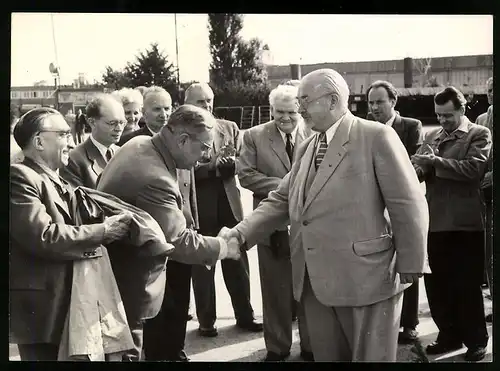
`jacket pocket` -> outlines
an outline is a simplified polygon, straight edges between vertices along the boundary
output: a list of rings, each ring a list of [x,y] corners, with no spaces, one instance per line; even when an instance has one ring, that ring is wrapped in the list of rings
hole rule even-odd
[[[392,247],[392,235],[386,234],[374,239],[367,240],[355,242],[353,244],[353,249],[354,253],[358,256],[365,256],[376,253],[381,252],[388,250]]]

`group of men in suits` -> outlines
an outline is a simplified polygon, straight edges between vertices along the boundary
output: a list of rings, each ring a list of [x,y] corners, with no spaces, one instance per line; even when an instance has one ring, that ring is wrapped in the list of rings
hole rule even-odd
[[[61,142],[58,151],[47,151],[48,135],[67,135],[56,113],[31,121],[31,130],[19,135],[29,158],[43,158],[74,187],[82,185],[109,193],[149,213],[160,225],[168,242],[174,244],[174,251],[145,253],[116,243],[109,244],[109,254],[135,345],[122,359],[136,362],[144,349],[146,360],[189,361],[184,350],[191,278],[193,282],[200,336],[217,336],[214,273],[216,261],[222,259],[223,276],[233,304],[237,326],[246,331],[264,331],[268,362],[287,359],[291,348],[294,311],[298,318],[302,359],[309,361],[395,361],[397,343],[415,341],[418,321],[418,280],[425,274],[429,299],[435,308],[433,315],[441,334],[428,349],[431,353],[456,347],[459,339],[468,345],[467,360],[479,360],[486,344],[482,324],[480,333],[469,328],[457,330],[459,315],[456,323],[446,318],[450,302],[460,307],[452,293],[445,303],[433,294],[443,289],[456,290],[443,282],[441,256],[429,263],[439,274],[430,274],[427,258],[427,243],[437,257],[437,242],[451,246],[457,238],[469,237],[472,244],[479,244],[478,234],[450,234],[441,239],[437,202],[426,199],[418,179],[428,181],[435,193],[458,176],[476,181],[482,177],[484,155],[489,153],[488,131],[479,130],[462,119],[460,95],[448,93],[436,97],[436,112],[443,128],[423,143],[422,122],[401,116],[395,110],[397,91],[389,82],[375,81],[367,91],[370,112],[377,123],[352,116],[348,108],[349,89],[343,77],[329,68],[308,73],[298,84],[279,85],[269,96],[273,120],[246,131],[240,141],[237,124],[212,117],[214,94],[207,84],[194,84],[186,90],[186,104],[173,112],[171,96],[161,88],[147,88],[143,101],[143,128],[122,136],[127,119],[123,103],[106,94],[90,103],[86,113],[93,132],[86,141],[70,151],[71,144]],[[22,167],[16,180],[20,190],[11,202],[20,211],[27,183],[35,181],[37,203],[49,204],[50,218],[71,224],[44,196],[45,181],[61,179],[43,166],[36,168],[40,182]],[[263,303],[263,325],[255,321],[250,300],[250,285],[247,249],[257,244]],[[474,144],[485,135],[473,154],[461,148],[445,151],[435,139],[453,135],[461,129]],[[40,346],[20,356],[52,359],[59,327],[39,342],[49,346],[50,356]],[[254,212],[245,219],[235,175],[243,186],[254,193]],[[118,240],[128,230],[123,215],[107,219],[118,231],[104,241]],[[472,298],[478,298],[473,273],[456,262],[472,281],[467,287]],[[13,331],[24,335],[31,324],[34,329],[41,318],[36,309],[23,329]],[[17,239],[25,262],[27,239]],[[66,244],[83,249],[85,244],[67,238]],[[19,212],[18,221],[32,214]],[[459,153],[457,160],[444,159]],[[44,226],[52,221],[42,216]],[[475,299],[474,314],[480,310]],[[478,255],[463,255],[478,260]],[[39,129],[41,122],[49,128]]]

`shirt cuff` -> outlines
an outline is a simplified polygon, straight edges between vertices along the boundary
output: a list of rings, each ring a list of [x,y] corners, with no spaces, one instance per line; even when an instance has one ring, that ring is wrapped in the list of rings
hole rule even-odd
[[[220,237],[217,237],[218,240],[220,245],[219,257],[217,258],[220,260],[225,259],[227,255],[227,251],[228,249],[227,244],[224,238]]]

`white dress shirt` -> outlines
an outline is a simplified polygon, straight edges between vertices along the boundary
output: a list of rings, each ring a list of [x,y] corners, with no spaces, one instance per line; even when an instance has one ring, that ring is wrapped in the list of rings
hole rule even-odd
[[[329,144],[333,138],[342,120],[344,119],[345,115],[345,114],[341,116],[338,121],[333,124],[326,132],[326,141],[328,145],[330,145]],[[319,150],[319,136],[318,134],[316,141],[316,147],[315,154],[316,152],[316,155]]]
[[[296,135],[298,127],[297,125],[294,130],[289,134],[291,134],[292,146],[294,146],[295,145]],[[277,126],[278,130],[286,146],[286,140],[287,142],[286,136],[287,134],[280,129],[277,124]]]
[[[394,111],[392,116],[386,123],[387,126],[392,127],[396,116],[396,114]]]

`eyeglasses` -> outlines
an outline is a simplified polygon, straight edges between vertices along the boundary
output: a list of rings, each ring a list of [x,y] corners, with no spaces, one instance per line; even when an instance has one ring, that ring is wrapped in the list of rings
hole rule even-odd
[[[122,125],[120,126],[125,126],[127,123],[127,121],[111,121],[109,122],[105,122],[105,124],[111,128],[112,128]]]
[[[56,133],[62,138],[68,139],[72,137],[72,135],[71,131],[57,130],[41,130],[36,134],[47,132],[51,132]]]
[[[324,94],[312,99],[307,99],[307,97],[300,97],[296,98],[298,99],[299,107],[306,108],[312,103],[322,98],[333,94],[331,93],[326,93]]]
[[[213,145],[209,143],[203,141],[195,137],[189,136],[194,140],[200,142],[202,144],[203,148],[204,151],[208,151],[211,150]]]

